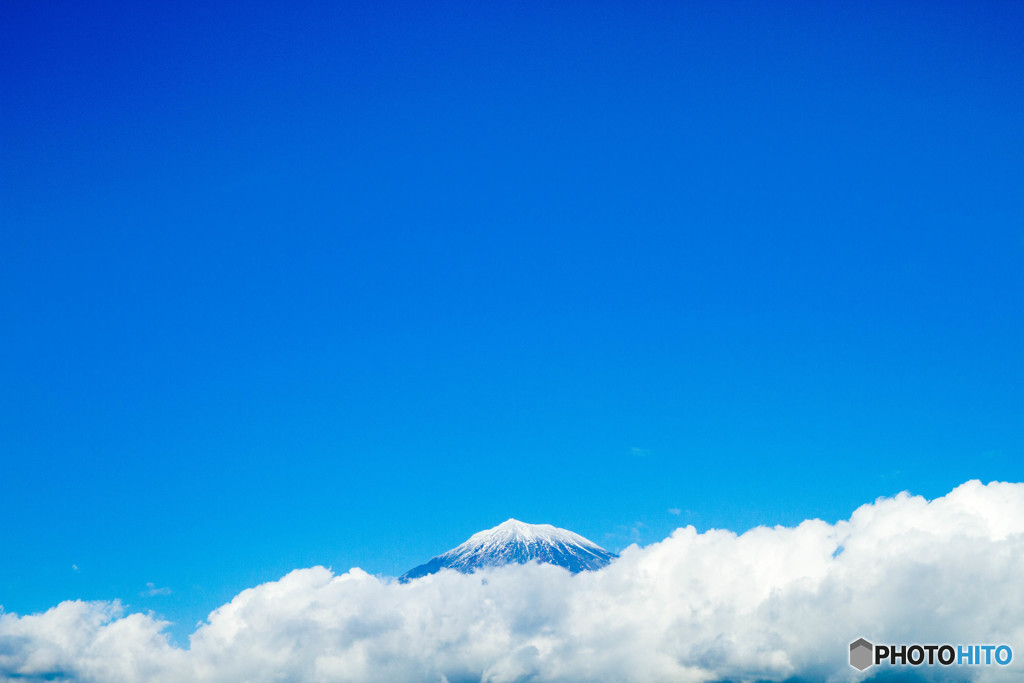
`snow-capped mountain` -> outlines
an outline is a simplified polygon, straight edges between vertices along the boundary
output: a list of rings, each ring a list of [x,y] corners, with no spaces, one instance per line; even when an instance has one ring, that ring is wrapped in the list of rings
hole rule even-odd
[[[403,582],[437,572],[443,568],[451,568],[467,574],[479,568],[515,563],[522,564],[531,561],[555,564],[575,573],[579,571],[601,569],[617,556],[583,537],[570,531],[547,524],[527,524],[514,519],[510,519],[494,528],[476,533],[459,546],[409,571],[399,579]]]

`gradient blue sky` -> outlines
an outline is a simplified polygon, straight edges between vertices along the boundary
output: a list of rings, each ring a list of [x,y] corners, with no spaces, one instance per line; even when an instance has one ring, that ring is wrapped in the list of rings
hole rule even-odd
[[[846,517],[858,505],[903,489],[937,497],[968,478],[1024,480],[1024,6],[1019,3],[310,3],[68,3],[7,1],[0,10],[0,605],[21,613],[45,609],[63,599],[118,599],[177,621],[179,635],[241,589],[314,563],[394,575],[509,517],[570,528],[612,549],[660,540],[675,526],[744,528]],[[144,596],[148,582],[172,593]]]

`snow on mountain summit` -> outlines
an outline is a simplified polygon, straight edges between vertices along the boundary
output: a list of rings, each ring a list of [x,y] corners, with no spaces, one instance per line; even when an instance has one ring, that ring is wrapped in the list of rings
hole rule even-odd
[[[450,568],[465,573],[470,573],[478,568],[516,563],[521,564],[531,561],[554,564],[575,573],[580,571],[600,569],[617,556],[576,533],[547,524],[529,524],[514,519],[510,519],[493,528],[476,533],[459,546],[411,570],[399,578],[403,582],[437,572],[443,568]]]
[[[525,543],[538,542],[551,544],[560,543],[600,549],[600,547],[587,539],[573,532],[555,527],[549,524],[528,524],[511,518],[494,528],[476,533],[453,551],[465,550],[475,548],[495,548],[515,543]]]

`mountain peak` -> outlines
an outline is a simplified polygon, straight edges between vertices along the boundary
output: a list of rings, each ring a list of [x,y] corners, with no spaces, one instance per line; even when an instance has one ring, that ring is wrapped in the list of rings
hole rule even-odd
[[[580,571],[600,569],[617,556],[576,533],[547,524],[531,524],[510,518],[495,527],[475,533],[468,540],[451,550],[408,572],[399,579],[403,582],[436,572],[443,568],[450,568],[467,574],[479,568],[516,563],[521,564],[531,561],[554,564],[575,573]]]

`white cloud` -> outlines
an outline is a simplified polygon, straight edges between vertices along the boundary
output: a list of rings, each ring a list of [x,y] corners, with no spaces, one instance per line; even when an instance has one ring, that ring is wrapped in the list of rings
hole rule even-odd
[[[147,597],[151,597],[163,595],[170,595],[172,592],[169,587],[158,587],[152,582],[147,582],[145,591],[140,592],[140,596]]]
[[[190,651],[171,647],[163,633],[164,623],[149,615],[125,614],[118,603],[65,602],[38,616],[0,615],[0,676],[69,675],[88,681],[269,680],[352,681],[688,681],[738,679],[854,681],[864,678],[846,664],[848,643],[861,635],[875,642],[1008,643],[1017,655],[1010,667],[917,670],[936,679],[976,676],[979,680],[1018,680],[1024,670],[1024,580],[1024,484],[969,482],[933,502],[905,494],[861,506],[848,520],[832,525],[813,519],[793,528],[757,528],[741,535],[715,530],[700,534],[689,526],[646,548],[631,546],[606,570],[572,576],[555,566],[511,566],[470,576],[447,572],[402,584],[354,569],[339,576],[322,567],[297,570],[276,581],[247,590],[213,612],[192,637]]]
[[[667,511],[668,513],[673,515],[678,516],[683,512],[680,508],[669,508]]]

